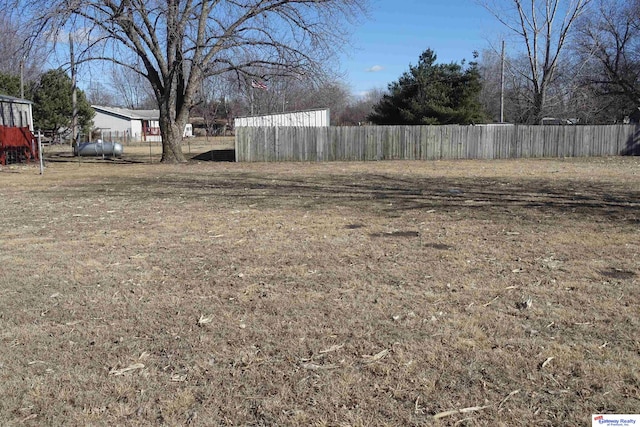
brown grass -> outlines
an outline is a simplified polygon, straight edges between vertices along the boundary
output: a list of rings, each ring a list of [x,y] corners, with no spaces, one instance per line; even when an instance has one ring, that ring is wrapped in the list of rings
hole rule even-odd
[[[638,413],[640,406],[640,290],[640,159],[634,158],[504,161],[246,164],[198,162],[177,166],[148,164],[143,147],[125,147],[125,159],[114,161],[70,158],[52,148],[44,177],[32,165],[0,169],[0,396],[0,425],[348,425],[587,425],[592,413]]]

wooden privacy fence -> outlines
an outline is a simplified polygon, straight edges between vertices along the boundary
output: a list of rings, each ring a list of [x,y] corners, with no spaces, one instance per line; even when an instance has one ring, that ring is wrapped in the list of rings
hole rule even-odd
[[[640,126],[630,125],[610,125],[588,126],[552,125],[539,126],[519,125],[486,125],[468,126],[449,125],[445,126],[382,126],[303,128],[299,127],[241,127],[236,129],[236,160],[242,162],[301,161],[344,161],[399,160],[476,159],[530,158],[541,157],[573,157],[627,155],[640,155]]]

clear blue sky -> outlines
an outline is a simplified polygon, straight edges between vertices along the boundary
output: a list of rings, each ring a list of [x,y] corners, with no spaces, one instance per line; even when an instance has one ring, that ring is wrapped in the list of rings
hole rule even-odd
[[[372,0],[370,18],[354,29],[352,37],[352,46],[341,58],[341,68],[346,73],[345,77],[354,94],[360,94],[374,88],[386,88],[389,83],[398,79],[403,72],[408,70],[409,64],[417,64],[419,56],[425,49],[430,48],[436,52],[439,63],[459,62],[463,59],[472,60],[474,49],[479,52],[490,47],[504,30],[492,15],[473,0]]]

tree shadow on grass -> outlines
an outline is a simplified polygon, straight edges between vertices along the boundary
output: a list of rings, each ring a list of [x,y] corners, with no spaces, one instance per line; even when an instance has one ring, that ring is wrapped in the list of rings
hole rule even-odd
[[[235,162],[235,149],[223,149],[221,150],[211,150],[197,155],[192,157],[191,160],[200,161],[225,162]]]
[[[413,177],[368,173],[303,175],[287,177],[265,173],[237,171],[207,173],[162,175],[154,178],[114,178],[107,184],[90,184],[79,189],[74,195],[97,194],[101,192],[95,185],[104,185],[112,194],[142,200],[175,198],[192,201],[207,199],[211,203],[266,209],[290,208],[308,211],[319,210],[329,206],[343,206],[365,211],[372,211],[389,217],[400,216],[403,212],[415,210],[462,214],[470,218],[513,221],[515,216],[523,220],[539,221],[541,214],[552,220],[556,214],[636,224],[640,224],[640,191],[610,183],[549,179],[510,179],[470,177],[453,178],[447,177]]]
[[[105,156],[103,159],[102,156],[88,157],[79,157],[70,152],[66,153],[62,152],[63,153],[55,153],[44,156],[45,165],[48,163],[106,163],[123,165],[130,164],[143,164],[147,162],[127,157],[115,157]]]
[[[607,278],[621,280],[630,280],[637,277],[637,273],[632,271],[619,269],[615,268],[609,268],[608,270],[604,270],[600,271],[600,274]]]
[[[629,156],[640,156],[640,125],[636,125],[635,131],[633,135],[629,139],[627,143],[627,147],[625,149],[622,153],[622,155]]]

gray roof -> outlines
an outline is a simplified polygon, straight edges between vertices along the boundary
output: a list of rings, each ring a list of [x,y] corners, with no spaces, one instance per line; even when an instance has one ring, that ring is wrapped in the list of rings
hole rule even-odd
[[[32,104],[34,103],[28,100],[14,97],[6,95],[0,95],[0,102],[20,103],[23,104]]]
[[[91,107],[98,112],[129,119],[142,120],[159,120],[159,110],[135,110],[123,108],[115,107],[109,107],[94,105]]]

